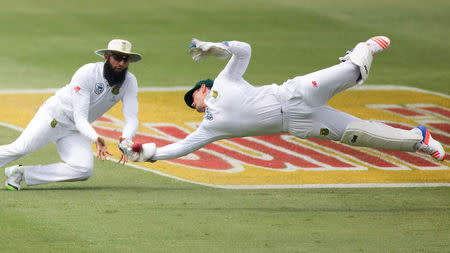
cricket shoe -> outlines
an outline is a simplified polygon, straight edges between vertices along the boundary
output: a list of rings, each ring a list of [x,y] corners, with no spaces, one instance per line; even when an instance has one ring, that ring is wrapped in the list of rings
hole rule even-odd
[[[23,178],[23,167],[20,165],[16,165],[9,167],[5,168],[5,172],[7,179],[5,182],[6,189],[13,191],[17,191],[21,189],[20,184]]]
[[[371,38],[365,42],[372,54],[373,55],[377,54],[385,50],[390,46],[391,42],[389,38],[384,36],[376,36]]]
[[[372,56],[381,52],[388,48],[391,44],[391,42],[389,38],[384,36],[376,36],[371,38],[365,42],[364,43],[368,48]],[[340,62],[344,62],[350,59],[350,55],[354,50],[356,47],[352,49],[346,52],[346,53],[343,57],[339,57]]]
[[[430,133],[428,129],[424,126],[422,125],[415,128],[420,130],[423,137],[423,140],[419,143],[418,144],[417,149],[418,149],[430,155],[439,161],[443,161],[445,159],[446,155],[445,151],[440,143],[432,138]]]

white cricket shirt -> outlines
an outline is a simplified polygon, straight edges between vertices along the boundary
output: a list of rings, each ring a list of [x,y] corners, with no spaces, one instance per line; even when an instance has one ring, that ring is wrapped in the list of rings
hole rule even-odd
[[[122,99],[122,108],[126,124],[122,132],[122,137],[130,140],[133,138],[138,127],[138,121],[137,117],[138,109],[138,102],[137,95],[138,89],[136,77],[128,71],[125,80],[120,89],[110,87],[107,80],[103,76],[103,72],[104,62],[96,62],[87,64],[78,69],[72,78],[71,82],[64,87],[56,91],[55,95],[49,98],[44,105],[49,111],[52,117],[62,124],[70,125],[74,125],[78,131],[89,138],[92,142],[96,142],[98,135],[94,129],[90,124],[101,116]]]
[[[280,95],[280,86],[275,84],[259,87],[255,87],[244,80],[242,76],[245,72],[249,62],[251,54],[251,48],[249,44],[242,42],[234,41],[224,42],[232,54],[230,61],[214,81],[214,85],[204,101],[207,106],[204,118],[197,130],[190,134],[184,139],[180,141],[157,149],[151,160],[160,160],[176,158],[192,152],[212,142],[220,139],[247,136],[263,135],[279,133],[283,131],[282,114],[282,105]]]

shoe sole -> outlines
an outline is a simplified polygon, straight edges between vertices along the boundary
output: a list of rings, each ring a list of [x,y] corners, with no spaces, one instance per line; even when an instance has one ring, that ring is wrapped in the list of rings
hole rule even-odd
[[[7,183],[5,183],[5,186],[7,190],[14,191],[19,191],[19,188],[16,187]]]
[[[374,41],[376,43],[384,50],[390,46],[390,42],[389,38],[385,37],[384,38],[379,36],[375,36],[377,37],[372,37],[370,40]]]
[[[9,181],[5,181],[5,187],[7,190],[14,191],[18,191],[20,190],[20,186],[15,186],[9,183],[7,182]],[[11,173],[7,173],[7,172],[5,169],[5,174],[8,179]]]

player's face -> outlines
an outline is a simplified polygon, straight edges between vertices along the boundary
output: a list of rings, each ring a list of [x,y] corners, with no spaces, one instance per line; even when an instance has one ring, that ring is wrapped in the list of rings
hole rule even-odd
[[[129,55],[117,53],[113,52],[114,53],[110,53],[108,58],[111,65],[113,69],[116,73],[120,73],[129,66]]]
[[[204,100],[209,91],[210,90],[203,86],[202,87],[198,89],[195,91],[194,92],[192,96],[193,96],[193,101],[192,105],[197,111],[201,113],[205,112],[207,106],[206,105],[204,102]]]

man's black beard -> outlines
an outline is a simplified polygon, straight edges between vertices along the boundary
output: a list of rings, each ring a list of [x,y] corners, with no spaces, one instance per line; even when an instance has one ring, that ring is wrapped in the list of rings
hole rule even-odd
[[[112,66],[109,61],[109,57],[108,59],[104,65],[103,75],[104,77],[108,82],[109,86],[115,86],[115,85],[120,87],[123,83],[125,79],[127,72],[128,68],[126,68],[121,72],[119,73],[115,72]]]

